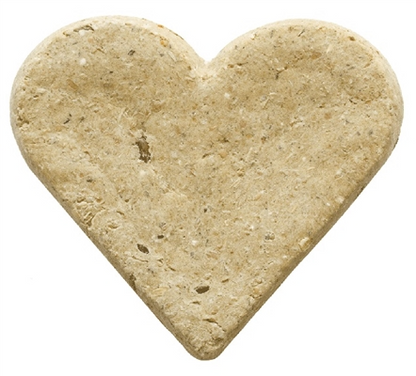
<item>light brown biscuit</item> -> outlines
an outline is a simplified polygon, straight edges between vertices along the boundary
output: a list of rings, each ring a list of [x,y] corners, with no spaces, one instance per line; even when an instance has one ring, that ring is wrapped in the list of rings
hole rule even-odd
[[[195,358],[210,359],[218,356],[240,330],[344,212],[386,160],[397,141],[403,110],[400,90],[392,70],[377,50],[357,35],[336,25],[310,20],[292,20],[267,25],[242,36],[226,46],[212,62],[205,62],[177,35],[160,25],[141,19],[122,17],[101,17],[78,22],[56,32],[39,45],[26,60],[16,78],[11,99],[11,120],[14,132],[24,158],[37,176],[162,322]]]

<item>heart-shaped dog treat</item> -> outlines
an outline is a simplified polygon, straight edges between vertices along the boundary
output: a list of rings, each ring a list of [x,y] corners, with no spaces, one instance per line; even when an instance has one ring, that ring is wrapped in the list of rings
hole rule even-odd
[[[219,354],[349,206],[385,161],[396,143],[402,118],[402,99],[395,75],[379,52],[356,34],[332,24],[307,20],[293,20],[266,25],[231,42],[212,62],[204,62],[179,36],[163,27],[141,19],[122,17],[103,17],[82,21],[61,29],[38,46],[24,63],[15,81],[12,95],[11,116],[14,132],[22,153],[32,170],[161,321],[194,357],[210,360]]]

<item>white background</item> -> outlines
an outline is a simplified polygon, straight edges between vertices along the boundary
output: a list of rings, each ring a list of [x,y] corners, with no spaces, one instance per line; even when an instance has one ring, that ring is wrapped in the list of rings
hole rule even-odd
[[[415,43],[414,12],[411,1],[188,1],[1,1],[0,114],[1,192],[1,376],[20,375],[228,375],[416,375],[416,229],[415,180],[416,144]],[[10,129],[8,103],[12,82],[19,67],[32,49],[48,35],[65,25],[87,17],[116,14],[142,17],[164,25],[179,34],[205,59],[212,59],[221,48],[241,34],[268,23],[289,18],[313,18],[334,22],[351,29],[366,38],[386,56],[398,76],[405,102],[405,117],[399,142],[392,156],[348,211],[219,357],[212,361],[199,361],[190,356],[169,332],[165,329],[30,171],[20,154]]]

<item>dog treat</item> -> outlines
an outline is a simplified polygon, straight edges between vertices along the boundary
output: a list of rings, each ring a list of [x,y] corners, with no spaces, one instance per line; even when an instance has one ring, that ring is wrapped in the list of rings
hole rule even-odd
[[[308,20],[292,20],[270,24],[245,34],[229,44],[210,62],[203,61],[181,37],[164,27],[146,20],[126,17],[99,17],[78,22],[57,31],[40,44],[27,58],[16,77],[11,98],[11,123],[20,149],[30,168],[154,313],[192,355],[200,359],[211,359],[217,357],[254,314],[345,211],[386,160],[398,139],[403,110],[400,90],[394,74],[386,61],[374,47],[353,32],[330,23]]]

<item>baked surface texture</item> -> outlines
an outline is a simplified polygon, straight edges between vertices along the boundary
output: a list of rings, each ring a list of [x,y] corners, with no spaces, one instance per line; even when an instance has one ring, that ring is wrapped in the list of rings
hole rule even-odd
[[[21,151],[31,169],[166,327],[170,330],[191,354],[200,359],[211,359],[217,357],[254,314],[345,211],[386,160],[398,139],[403,107],[399,86],[389,65],[377,50],[355,33],[332,24],[309,20],[290,20],[267,25],[243,35],[229,44],[210,62],[203,61],[181,37],[164,27],[146,20],[126,17],[101,17],[81,21],[63,28],[46,39],[30,54],[16,77],[11,98],[11,123]]]

